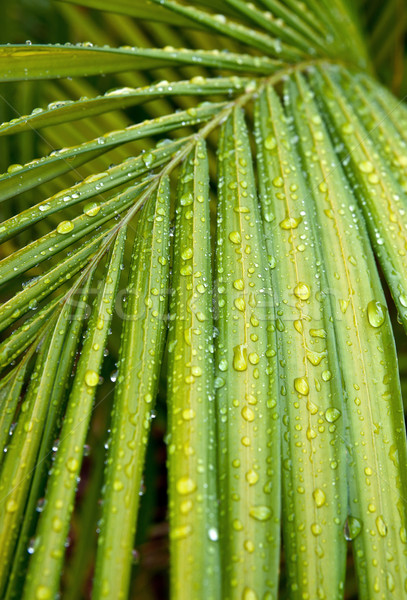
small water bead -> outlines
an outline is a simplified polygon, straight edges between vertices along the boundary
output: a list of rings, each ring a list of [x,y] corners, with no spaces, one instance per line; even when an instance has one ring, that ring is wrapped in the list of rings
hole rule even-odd
[[[95,387],[99,382],[99,376],[97,372],[93,370],[87,370],[85,374],[85,383],[90,387]]]
[[[36,600],[48,600],[52,598],[52,593],[49,587],[43,585],[39,585],[36,590],[35,596]]]
[[[320,488],[316,488],[313,492],[313,497],[317,507],[319,508],[323,506],[326,502],[326,496],[325,492],[321,489]]]
[[[362,529],[362,522],[355,517],[349,515],[345,523],[344,528],[344,536],[347,541],[351,541],[355,539],[360,533]]]
[[[400,302],[403,307],[407,308],[407,296],[403,294],[400,294],[399,299]]]
[[[287,218],[280,222],[280,227],[285,230],[296,229],[300,223],[301,223],[302,219],[301,217],[297,218],[291,217],[287,217]]]
[[[244,283],[243,279],[238,279],[233,282],[233,286],[236,290],[241,291],[244,289]]]
[[[270,508],[266,506],[262,505],[257,505],[259,506],[253,506],[249,511],[249,515],[256,520],[261,521],[265,521],[270,519],[272,514],[272,512]]]
[[[96,202],[92,202],[87,204],[86,204],[83,209],[84,214],[91,217],[96,216],[99,212],[101,207]]]
[[[252,469],[246,473],[246,479],[250,486],[256,484],[259,478],[259,475]]]
[[[241,234],[237,231],[232,231],[228,236],[230,241],[235,244],[240,244],[241,242]]]
[[[249,407],[248,406],[244,406],[242,409],[241,413],[243,418],[248,422],[253,422],[255,418],[255,414],[253,410]]]
[[[226,359],[221,359],[218,367],[220,371],[225,372],[228,368],[228,363]]]
[[[255,549],[255,547],[254,543],[250,540],[245,540],[243,545],[245,550],[250,553],[253,553]]]
[[[280,176],[276,177],[272,180],[272,182],[273,186],[279,188],[283,187],[284,183],[284,181],[282,177]]]
[[[276,149],[277,143],[276,138],[272,135],[271,134],[267,136],[264,143],[266,149],[269,150],[273,150],[275,147]]]
[[[180,269],[180,274],[184,276],[188,276],[192,274],[192,268],[191,264],[189,264],[182,266]]]
[[[380,302],[372,300],[368,303],[367,308],[367,312],[368,320],[371,326],[377,328],[384,324],[385,318],[385,313],[386,309]]]
[[[188,206],[192,204],[193,202],[193,196],[191,192],[190,192],[183,194],[180,199],[180,202],[181,206]]]
[[[382,516],[380,514],[376,519],[376,525],[378,532],[381,537],[385,537],[387,534],[387,530],[388,532],[387,526]]]
[[[181,253],[181,257],[183,260],[187,260],[191,259],[193,255],[193,251],[191,247],[187,248]]]
[[[184,495],[186,495],[192,493],[196,490],[197,487],[195,481],[190,478],[186,476],[182,477],[177,481],[176,488],[179,494]]]
[[[76,458],[72,457],[66,461],[66,466],[68,470],[72,473],[74,473],[78,470],[79,466],[79,462]]]
[[[319,338],[324,339],[327,337],[327,333],[324,329],[320,328],[322,329],[310,329],[310,331],[309,332],[312,337],[316,337]]]
[[[18,503],[13,499],[10,499],[6,504],[6,510],[8,513],[12,513],[17,511],[18,507]]]
[[[327,382],[331,380],[332,376],[332,374],[330,370],[324,370],[321,375],[323,381]]]
[[[341,416],[341,412],[337,409],[334,407],[329,407],[325,412],[325,418],[329,423],[333,423],[334,422]]]
[[[192,529],[191,525],[184,525],[170,530],[170,538],[174,540],[183,539],[187,537],[191,534],[192,530]]]
[[[185,421],[189,421],[194,419],[196,415],[195,411],[191,408],[187,409],[184,409],[182,412],[182,417]]]
[[[299,378],[295,378],[294,381],[294,387],[297,392],[302,395],[308,395],[309,393],[309,386],[308,381],[306,377],[301,377]]]
[[[243,529],[243,525],[239,519],[234,519],[232,523],[232,527],[237,531],[242,531]]]
[[[74,224],[70,221],[67,220],[60,222],[57,227],[57,232],[61,234],[66,234],[70,232],[74,229]]]
[[[302,300],[308,300],[311,294],[311,291],[308,285],[302,282],[299,282],[294,289],[294,293],[296,297]]]
[[[246,305],[245,301],[243,297],[239,297],[234,300],[234,304],[237,309],[241,312],[244,312]]]
[[[219,537],[219,534],[217,529],[215,528],[210,528],[208,531],[208,536],[211,541],[218,541]]]
[[[361,161],[358,166],[360,171],[361,171],[368,174],[373,172],[374,171],[374,167],[372,163],[369,161]]]
[[[311,531],[314,536],[317,536],[321,535],[322,531],[322,530],[321,526],[317,523],[313,523],[312,525],[311,523]]]

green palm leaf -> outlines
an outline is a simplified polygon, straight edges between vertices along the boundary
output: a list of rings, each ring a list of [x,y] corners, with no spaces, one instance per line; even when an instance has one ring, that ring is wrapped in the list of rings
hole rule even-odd
[[[406,20],[392,0],[386,8],[343,0],[229,0],[187,3],[176,0],[66,0],[53,14],[61,28],[56,37],[73,42],[49,44],[50,38],[29,33],[36,43],[0,45],[0,82],[8,104],[1,109],[0,137],[5,173],[0,174],[0,286],[0,449],[0,595],[7,600],[91,597],[97,599],[152,598],[143,569],[132,568],[134,546],[145,540],[156,505],[165,504],[169,513],[170,598],[190,600],[346,599],[350,565],[356,569],[359,599],[407,599],[406,437],[392,317],[407,325],[406,251],[407,161],[407,108],[373,74],[376,66],[384,80],[401,89],[400,42],[389,35],[391,23],[401,37]],[[168,450],[162,465],[152,457],[156,438],[164,432]],[[168,477],[168,503],[161,501],[155,487],[166,462]],[[93,439],[93,472],[89,475],[85,447]],[[385,72],[385,61],[392,61],[394,72]],[[144,476],[148,493],[139,498]]]

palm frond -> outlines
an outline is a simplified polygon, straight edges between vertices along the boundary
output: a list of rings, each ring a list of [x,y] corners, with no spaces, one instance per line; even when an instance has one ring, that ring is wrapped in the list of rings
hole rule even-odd
[[[144,474],[152,478],[152,464],[145,464],[155,410],[166,423],[171,598],[179,600],[343,599],[347,581],[347,542],[352,543],[360,599],[407,598],[406,437],[396,351],[391,324],[393,313],[407,326],[407,161],[407,107],[380,84],[372,71],[400,50],[388,41],[378,53],[370,51],[388,30],[397,2],[383,8],[345,1],[237,0],[186,3],[175,0],[66,0],[56,12],[74,36],[88,33],[92,42],[51,44],[42,37],[33,44],[0,45],[0,80],[6,90],[21,91],[17,114],[1,109],[0,143],[9,167],[0,177],[1,222],[0,392],[0,595],[8,600],[87,597],[88,571],[95,563],[92,599],[131,597],[133,545],[145,532],[137,520],[148,512],[139,496]],[[84,458],[89,427],[95,443],[94,472],[89,476]],[[84,477],[86,499],[75,506],[80,475]],[[71,527],[80,535],[66,556],[67,537]],[[102,384],[109,370],[117,369],[111,384]],[[97,549],[92,532],[99,517]]]

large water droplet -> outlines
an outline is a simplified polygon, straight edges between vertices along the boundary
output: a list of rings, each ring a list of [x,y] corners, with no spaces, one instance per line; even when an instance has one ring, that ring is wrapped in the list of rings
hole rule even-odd
[[[234,351],[233,366],[236,371],[245,371],[247,368],[247,350],[243,344],[238,344],[240,345],[235,346],[233,350]]]
[[[385,320],[385,313],[386,309],[380,302],[371,300],[367,306],[367,312],[368,320],[371,326],[377,328],[383,324]]]
[[[74,229],[74,224],[70,221],[67,220],[60,222],[57,227],[57,232],[61,234],[66,234],[70,232]]]
[[[311,291],[308,285],[300,281],[294,289],[294,292],[295,296],[302,300],[306,300],[310,298]]]
[[[362,528],[362,521],[353,516],[349,515],[345,523],[344,528],[344,536],[346,540],[351,541],[355,539],[360,533]]]
[[[329,407],[325,412],[325,418],[329,423],[333,423],[334,422],[341,416],[341,412],[337,409],[334,407]]]
[[[322,489],[318,488],[316,488],[313,492],[313,497],[318,508],[323,506],[324,505],[326,501],[326,497],[325,493]]]
[[[301,377],[299,378],[295,378],[294,381],[294,387],[297,392],[302,395],[308,395],[309,393],[309,388],[308,381],[306,377]]]
[[[90,387],[94,387],[98,384],[99,380],[99,376],[97,372],[93,370],[87,370],[85,374],[85,383]]]

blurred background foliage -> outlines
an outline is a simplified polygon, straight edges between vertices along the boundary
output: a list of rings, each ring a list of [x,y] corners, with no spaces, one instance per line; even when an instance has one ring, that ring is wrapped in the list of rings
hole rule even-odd
[[[217,35],[175,28],[163,23],[141,22],[123,16],[46,0],[3,0],[0,22],[0,43],[68,43],[88,42],[92,44],[113,46],[130,45],[149,47],[168,45],[183,47],[193,43],[203,48],[227,48],[233,51],[233,42]],[[67,600],[76,600],[89,597],[93,572],[99,514],[94,512],[101,486],[116,368],[120,327],[113,324],[104,369],[100,396],[105,400],[97,404],[87,442],[88,451],[84,462],[69,541],[63,579],[63,597]],[[168,594],[168,570],[169,564],[166,483],[166,454],[164,438],[166,423],[164,396],[166,381],[162,378],[147,455],[134,554],[134,570],[130,597],[139,600],[164,599]],[[0,172],[5,172],[11,163],[24,163],[62,147],[78,144],[108,131],[125,127],[135,121],[194,104],[194,98],[183,97],[173,99],[157,100],[138,106],[36,131],[28,131],[18,135],[0,137]],[[357,13],[364,30],[376,74],[398,97],[405,99],[407,95],[407,3],[403,0],[349,0],[350,8]],[[112,88],[127,86],[136,87],[172,77],[169,68],[161,70],[124,73],[95,77],[0,84],[0,122],[7,121],[58,100],[97,96]],[[62,176],[20,195],[10,203],[1,206],[0,218],[4,219],[93,173],[102,171],[110,165],[149,149],[154,140],[143,140],[118,147]],[[407,408],[407,347],[405,335],[397,319],[393,303],[389,301],[397,347],[404,403]],[[350,600],[357,597],[355,573],[352,568],[352,555],[349,553],[346,598]],[[50,225],[50,219],[46,225],[41,222],[34,226],[35,231],[24,232],[19,240],[43,234]],[[184,79],[199,74],[199,68],[184,67],[180,69]],[[2,257],[14,249],[14,238],[2,246]],[[281,582],[281,597],[284,598],[284,576]],[[31,277],[38,274],[35,266],[29,273]],[[213,151],[210,160],[214,166],[215,157]]]

